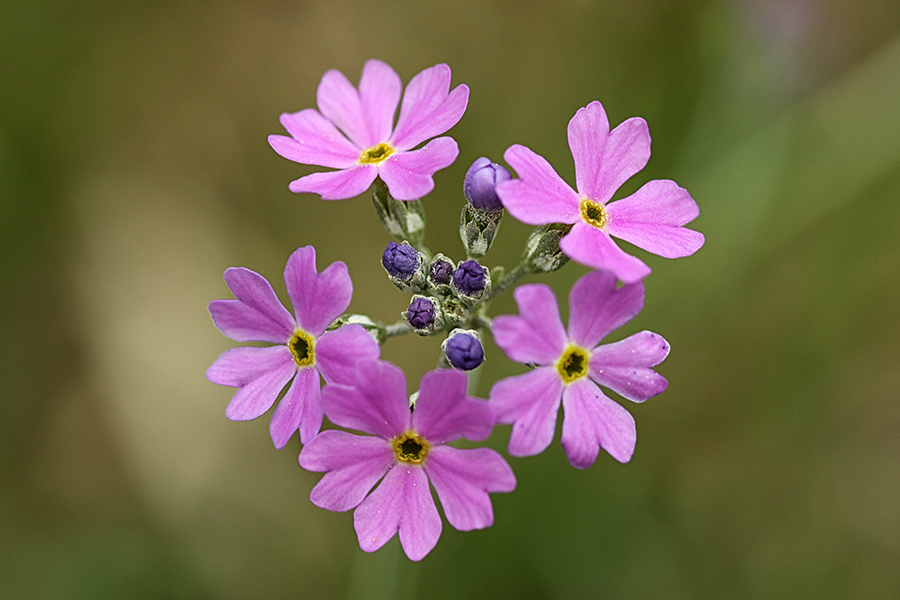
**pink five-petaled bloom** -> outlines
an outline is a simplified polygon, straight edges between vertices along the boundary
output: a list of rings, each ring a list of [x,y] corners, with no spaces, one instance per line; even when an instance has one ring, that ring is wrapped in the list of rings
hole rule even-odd
[[[576,112],[568,125],[568,141],[574,159],[577,191],[572,189],[544,158],[522,145],[512,145],[504,154],[505,159],[515,170],[519,178],[498,184],[496,190],[505,208],[518,220],[534,226],[560,222],[574,226],[560,241],[560,249],[575,261],[595,269],[612,271],[623,282],[632,283],[643,279],[651,270],[644,262],[620,249],[610,236],[622,239],[650,252],[668,258],[690,256],[704,244],[702,233],[682,227],[699,216],[698,206],[686,190],[670,180],[651,180],[629,197],[607,204],[619,187],[647,164],[650,156],[650,138],[647,122],[637,117],[628,119],[610,132],[607,116],[600,102],[594,101]]]
[[[516,456],[530,456],[544,451],[552,441],[561,398],[564,410],[561,442],[571,464],[579,469],[593,465],[601,446],[619,462],[627,462],[632,456],[636,440],[635,422],[629,412],[603,394],[597,384],[610,388],[628,400],[641,402],[666,390],[667,381],[652,369],[668,355],[670,345],[660,336],[646,330],[615,343],[598,345],[602,338],[634,317],[642,309],[644,293],[643,283],[628,284],[616,289],[616,277],[608,272],[595,271],[585,275],[574,284],[569,297],[569,323],[567,332],[563,327],[554,293],[543,283],[519,286],[514,293],[520,316],[499,316],[493,321],[492,331],[496,342],[513,361],[539,365],[533,372],[500,380],[493,387],[489,396],[499,423],[513,423],[508,452]]]
[[[310,109],[280,115],[280,122],[291,136],[269,135],[269,143],[278,154],[295,162],[339,169],[335,171],[311,174],[293,181],[289,187],[290,191],[316,193],[326,200],[346,199],[362,194],[379,175],[395,199],[410,200],[423,197],[433,190],[433,173],[452,164],[458,155],[458,146],[451,137],[438,137],[417,150],[412,150],[424,141],[446,132],[458,122],[466,109],[469,91],[467,85],[460,85],[450,91],[451,70],[446,64],[439,64],[418,73],[407,86],[395,128],[392,123],[402,93],[402,83],[396,72],[388,64],[374,59],[365,62],[357,90],[341,72],[332,69],[323,76],[317,91],[318,110]]]
[[[255,419],[267,411],[287,384],[293,381],[273,414],[270,424],[270,434],[276,448],[283,448],[299,427],[301,442],[305,444],[319,432],[323,418],[319,379],[320,373],[327,383],[352,381],[355,365],[361,359],[378,357],[381,351],[373,338],[359,325],[348,325],[326,332],[326,328],[348,308],[352,294],[352,285],[345,263],[334,262],[320,274],[316,271],[314,247],[308,246],[297,249],[289,258],[284,273],[286,288],[295,312],[295,317],[282,305],[268,281],[257,273],[245,268],[230,268],[225,271],[225,281],[237,299],[211,301],[209,311],[215,324],[225,335],[237,341],[260,341],[280,344],[267,347],[239,347],[224,352],[207,370],[207,378],[214,383],[239,388],[226,408],[226,416],[233,420]]]
[[[379,549],[399,531],[400,542],[408,558],[420,561],[436,544],[443,527],[428,484],[433,485],[449,523],[460,531],[485,528],[493,524],[493,510],[488,493],[513,491],[516,481],[511,468],[499,454],[490,448],[458,449],[444,444],[458,439],[483,440],[489,436],[494,421],[488,402],[466,396],[466,375],[454,370],[431,371],[423,377],[414,410],[407,401],[405,376],[397,366],[381,361],[364,361],[359,364],[354,385],[329,385],[322,392],[326,415],[336,425],[369,433],[374,437],[333,430],[324,431],[300,451],[299,462],[304,469],[326,473],[309,495],[315,505],[333,511],[346,511],[355,507],[354,524],[362,550],[369,552]],[[373,492],[369,492],[383,476],[382,482]]]

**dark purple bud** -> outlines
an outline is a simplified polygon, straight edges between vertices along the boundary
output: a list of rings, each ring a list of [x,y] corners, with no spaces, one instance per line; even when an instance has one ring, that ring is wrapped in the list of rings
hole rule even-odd
[[[406,313],[406,318],[410,326],[414,329],[428,329],[434,324],[435,318],[435,307],[432,301],[424,297],[416,297],[411,303]]]
[[[456,289],[463,295],[478,298],[484,290],[486,283],[486,275],[485,270],[476,260],[468,260],[461,263],[457,269],[453,272],[453,283]]]
[[[503,206],[495,191],[496,185],[504,181],[510,180],[511,176],[508,170],[502,166],[491,162],[487,157],[480,157],[470,167],[464,179],[464,193],[467,200],[473,207],[486,211],[497,211],[502,210]]]
[[[444,319],[439,300],[435,297],[428,297],[420,295],[414,295],[407,309],[401,313],[404,320],[415,333],[421,336],[428,336],[444,327]]]
[[[432,283],[436,285],[449,285],[451,280],[452,274],[454,269],[453,265],[450,261],[442,259],[435,259],[430,268],[429,278]]]
[[[418,251],[407,243],[399,244],[391,240],[385,250],[382,259],[382,264],[386,271],[393,277],[402,281],[406,281],[410,280],[419,268],[421,261]]]
[[[484,350],[481,341],[475,332],[470,330],[455,330],[443,344],[443,349],[449,363],[455,368],[465,370],[471,370],[481,365],[484,361]]]

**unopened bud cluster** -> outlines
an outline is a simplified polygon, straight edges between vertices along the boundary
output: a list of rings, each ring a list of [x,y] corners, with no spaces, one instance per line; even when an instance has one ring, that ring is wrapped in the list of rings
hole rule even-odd
[[[398,243],[391,241],[382,255],[382,264],[391,282],[404,292],[413,293],[409,305],[401,314],[403,320],[413,332],[421,336],[435,335],[445,329],[463,325],[478,317],[478,304],[487,297],[491,289],[490,271],[472,258],[455,264],[443,254],[437,254],[429,262],[424,254],[405,241]],[[457,369],[470,370],[480,365],[485,359],[479,336],[471,329],[460,340],[455,329],[451,335],[455,340],[451,345],[449,336],[442,346],[448,363]]]
[[[419,336],[429,336],[451,331],[442,344],[442,361],[457,369],[472,370],[485,361],[479,328],[490,324],[486,316],[487,303],[495,293],[500,293],[525,274],[557,270],[569,259],[559,250],[559,241],[571,226],[544,226],[536,228],[526,243],[521,264],[510,274],[501,266],[493,268],[498,280],[492,282],[492,270],[478,262],[491,248],[505,210],[496,190],[498,185],[511,179],[510,171],[482,156],[472,164],[464,178],[463,191],[465,198],[460,221],[460,236],[466,251],[467,259],[456,262],[443,253],[432,254],[423,246],[425,216],[419,203],[394,201],[383,184],[377,184],[372,201],[386,229],[400,241],[391,241],[385,249],[381,261],[389,279],[399,289],[412,295],[406,310],[401,312],[402,323]],[[500,283],[499,289],[493,290],[494,283]]]

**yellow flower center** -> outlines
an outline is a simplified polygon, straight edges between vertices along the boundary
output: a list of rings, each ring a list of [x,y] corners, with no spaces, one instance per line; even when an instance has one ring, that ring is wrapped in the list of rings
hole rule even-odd
[[[588,367],[589,355],[587,351],[575,345],[569,345],[563,353],[555,365],[558,372],[564,383],[569,384],[587,375],[588,371]]]
[[[386,143],[380,143],[377,145],[363,151],[359,159],[359,163],[364,164],[376,164],[381,162],[388,158],[394,151],[392,147]]]
[[[601,204],[587,198],[582,198],[580,205],[580,211],[582,220],[591,225],[600,229],[605,228],[608,223],[608,215],[605,207]]]
[[[295,363],[300,367],[306,367],[311,366],[315,363],[314,348],[314,344],[315,338],[298,327],[287,344],[293,356]]]
[[[430,444],[422,437],[410,430],[393,439],[391,443],[396,459],[400,462],[415,464],[421,464],[425,459],[430,449]]]

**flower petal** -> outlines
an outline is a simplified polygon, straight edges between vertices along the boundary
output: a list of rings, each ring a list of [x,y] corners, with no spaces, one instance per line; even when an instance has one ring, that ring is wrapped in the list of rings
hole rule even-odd
[[[525,374],[504,379],[495,383],[489,396],[498,423],[513,423],[508,450],[513,456],[530,456],[540,453],[548,447],[553,438],[559,405],[564,385],[554,367],[543,367]]]
[[[607,208],[609,219],[607,230],[610,235],[620,238],[648,251],[666,258],[678,258],[691,255],[701,247],[705,240],[703,234],[682,226],[699,216],[699,207],[686,190],[670,180],[653,180],[644,185],[633,195],[609,204]]]
[[[299,428],[301,443],[305,444],[314,438],[321,428],[323,417],[323,412],[320,396],[320,383],[318,371],[313,367],[299,369],[285,396],[281,399],[272,416],[269,429],[271,438],[276,449],[282,449]]]
[[[339,261],[331,264],[320,275],[317,271],[315,247],[305,246],[294,251],[288,259],[284,272],[284,277],[287,291],[293,306],[297,322],[302,329],[315,337],[321,335],[329,325],[349,307],[352,294],[352,283],[345,264]]]
[[[208,369],[206,373],[207,378],[213,383],[234,387],[241,387],[270,371],[277,370],[285,365],[293,364],[293,360],[289,350],[286,345],[265,347],[242,347],[230,349],[223,353]]]
[[[226,409],[226,417],[232,420],[240,421],[254,419],[265,413],[272,405],[281,391],[296,373],[297,367],[286,347],[275,347],[271,348],[256,348],[252,350],[270,351],[267,353],[259,352],[256,358],[264,358],[260,355],[270,354],[263,359],[270,362],[266,370],[262,370],[262,361],[259,365],[260,370],[257,376],[242,384],[233,396]],[[233,357],[237,356],[236,350],[251,350],[250,348],[233,349]],[[217,366],[221,367],[218,360],[210,370]],[[252,372],[248,371],[243,375],[250,376]],[[225,357],[224,353],[220,360]]]
[[[644,287],[642,283],[629,284],[617,289],[615,275],[607,271],[593,271],[581,277],[573,286],[569,295],[569,313],[568,338],[585,349],[593,348],[608,334],[631,320],[642,309],[644,298]]]
[[[590,377],[598,383],[615,391],[627,399],[637,402],[642,402],[665,391],[667,387],[667,380],[652,369],[666,358],[670,348],[668,342],[657,334],[647,331],[642,331],[618,342],[599,346],[592,351],[589,362]]]
[[[355,324],[350,324],[325,333],[318,337],[315,343],[315,356],[316,364],[326,383],[341,383],[351,385],[354,381],[357,363],[361,360],[376,359],[380,356],[380,347],[361,325]]]
[[[392,155],[380,165],[379,175],[388,187],[392,197],[398,200],[411,200],[420,198],[431,192],[434,187],[433,176],[435,172],[451,165],[458,155],[458,145],[451,137],[441,137],[431,141],[419,150],[399,152]]]
[[[438,446],[429,453],[425,468],[430,482],[434,486],[448,521],[458,530],[465,531],[484,528],[493,524],[493,512],[489,492],[510,492],[516,487],[516,480],[511,468],[501,455],[489,448],[481,448],[466,450],[445,446]]]
[[[291,182],[288,189],[295,193],[312,193],[319,194],[323,200],[341,200],[355,197],[365,192],[378,175],[378,170],[374,165],[365,164],[355,166],[337,171],[314,173],[300,178]]]
[[[495,318],[492,327],[492,333],[496,342],[511,360],[522,363],[551,364],[558,360],[568,341],[559,314],[556,298],[550,287],[544,284],[525,284],[517,288],[513,293],[519,309],[519,315],[502,315]]]
[[[313,504],[325,509],[338,512],[346,511],[358,505],[377,482],[394,464],[394,454],[389,444],[381,438],[355,435],[344,431],[326,430],[304,445],[299,456],[299,463],[305,470],[317,472],[328,471],[310,493],[310,499]]]
[[[333,168],[345,168],[353,166],[360,157],[360,150],[348,140],[326,119],[315,109],[307,109],[294,113],[283,113],[279,120],[291,137],[279,135],[270,135],[268,139],[270,146],[280,155],[295,162]]]
[[[646,166],[650,156],[650,137],[647,122],[637,117],[626,120],[610,132],[607,116],[600,102],[594,101],[576,112],[568,125],[568,139],[575,163],[576,183],[579,192],[600,203],[608,201],[623,183]]]
[[[586,106],[578,109],[569,122],[567,128],[568,143],[575,163],[576,179],[576,187],[582,194],[591,195],[590,191],[597,189],[596,181],[600,179],[603,168],[607,166],[602,159],[604,150],[610,132],[608,118],[602,105],[599,101],[594,101]],[[591,197],[596,201],[604,202],[606,198]]]
[[[562,435],[562,443],[570,462],[574,467],[583,469],[593,465],[601,446],[614,458],[623,463],[630,461],[636,442],[636,431],[634,419],[627,410],[605,396],[593,382],[587,379],[581,379],[569,385],[563,393],[564,417]]]
[[[580,221],[574,225],[571,231],[560,240],[560,247],[563,252],[572,259],[584,265],[595,269],[612,271],[623,283],[634,283],[641,280],[651,272],[650,268],[638,258],[628,254],[616,245],[614,241],[603,231]]]
[[[421,467],[407,467],[397,464],[389,471],[380,485],[359,505],[354,514],[354,524],[361,549],[367,552],[375,551],[385,544],[399,530],[400,543],[409,559],[416,561],[421,560],[433,549],[439,539],[442,527],[440,517],[430,492],[427,476]]]
[[[224,274],[225,282],[237,298],[233,300],[214,300],[209,305],[209,312],[215,324],[226,336],[237,341],[265,341],[275,343],[287,343],[295,326],[294,319],[281,303],[268,281],[258,273],[242,267],[228,268]]]
[[[580,220],[579,203],[579,196],[556,172],[544,158],[523,145],[513,145],[508,148],[504,154],[505,161],[515,169],[518,179],[508,180],[497,185],[496,192],[502,203],[514,218],[526,224],[539,225],[554,223],[575,223]]]
[[[465,85],[459,85],[450,93],[451,69],[445,64],[438,64],[433,67],[425,69],[412,78],[405,91],[396,128],[391,138],[392,145],[399,150],[409,150],[431,137],[445,133],[459,121],[465,111],[468,102],[469,88]]]
[[[368,136],[371,142],[366,148],[388,140],[391,134],[394,117],[400,98],[402,90],[402,83],[399,76],[388,64],[376,59],[371,59],[366,62],[363,68],[359,86],[359,94],[363,113],[368,129]]]
[[[490,434],[494,420],[490,406],[484,401],[467,396],[466,391],[468,380],[464,372],[448,369],[426,372],[421,381],[417,403],[412,415],[412,428],[433,444],[444,444],[463,437],[470,440],[485,440]]]
[[[368,148],[383,140],[373,140],[370,134],[359,93],[342,72],[336,70],[330,70],[323,75],[317,90],[317,104],[322,115],[333,123],[357,146],[361,149]]]
[[[327,385],[322,391],[322,400],[326,415],[336,425],[369,433],[389,439],[405,431],[410,425],[410,411],[406,391],[406,381],[402,371],[397,367],[384,361],[376,360],[367,360],[358,362],[354,386],[338,384]]]

